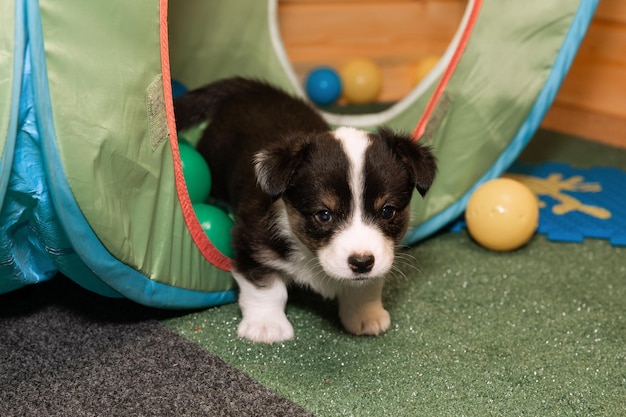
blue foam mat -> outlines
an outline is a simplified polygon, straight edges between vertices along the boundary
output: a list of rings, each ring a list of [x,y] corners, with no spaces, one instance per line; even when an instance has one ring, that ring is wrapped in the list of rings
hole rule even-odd
[[[577,168],[561,163],[544,163],[538,165],[515,162],[505,175],[526,184],[538,197],[540,204],[540,217],[537,232],[546,235],[550,241],[582,243],[585,238],[607,239],[614,246],[626,246],[626,172],[616,168],[606,167]],[[464,221],[460,220],[452,225],[451,230],[458,231],[465,227]]]

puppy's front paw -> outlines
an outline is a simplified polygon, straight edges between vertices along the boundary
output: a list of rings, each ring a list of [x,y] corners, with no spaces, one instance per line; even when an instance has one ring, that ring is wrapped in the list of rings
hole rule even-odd
[[[350,311],[344,311],[340,312],[340,319],[345,329],[351,333],[358,335],[371,335],[376,336],[386,331],[390,326],[391,321],[389,313],[380,305],[370,306]]]
[[[238,328],[238,336],[254,342],[271,344],[277,342],[293,339],[294,335],[294,330],[287,318],[283,315],[282,317],[262,318],[264,317],[246,318],[243,319]]]

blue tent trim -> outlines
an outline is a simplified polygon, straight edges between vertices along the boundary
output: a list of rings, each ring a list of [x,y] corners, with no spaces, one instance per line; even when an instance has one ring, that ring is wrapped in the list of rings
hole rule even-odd
[[[40,12],[37,0],[26,0],[25,18],[28,43],[26,58],[32,66],[32,72],[24,74],[24,82],[32,86],[34,109],[32,122],[36,123],[38,136],[41,140],[40,146],[44,171],[47,177],[51,201],[60,225],[71,245],[71,252],[78,256],[67,262],[62,262],[59,270],[70,276],[80,284],[102,294],[113,296],[119,294],[146,305],[163,308],[199,308],[236,301],[236,291],[227,291],[206,293],[178,288],[156,282],[114,258],[101,243],[83,216],[73,196],[66,178],[58,148],[48,82]],[[69,250],[59,251],[67,254]]]

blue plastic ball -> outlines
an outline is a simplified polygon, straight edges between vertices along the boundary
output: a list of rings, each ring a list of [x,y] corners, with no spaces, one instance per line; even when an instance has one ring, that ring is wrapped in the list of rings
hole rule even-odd
[[[180,82],[174,79],[171,80],[172,88],[172,94],[173,98],[175,98],[187,92],[188,90],[186,86]]]
[[[337,72],[331,68],[327,67],[322,67],[315,69],[308,74],[306,81],[306,91],[310,100],[316,104],[322,106],[331,104],[337,100],[341,95],[342,87],[341,80]]]

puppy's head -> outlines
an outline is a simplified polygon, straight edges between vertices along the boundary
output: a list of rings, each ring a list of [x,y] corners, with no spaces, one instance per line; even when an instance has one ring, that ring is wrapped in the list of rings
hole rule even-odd
[[[328,275],[339,280],[360,280],[382,277],[392,266],[395,248],[400,242],[408,227],[410,198],[416,188],[423,196],[432,184],[436,171],[436,161],[430,150],[409,138],[385,128],[374,134],[351,128],[340,128],[332,132],[291,138],[280,144],[260,152],[255,157],[255,168],[258,184],[265,193],[284,201],[290,226],[294,235],[317,256],[320,264]]]

